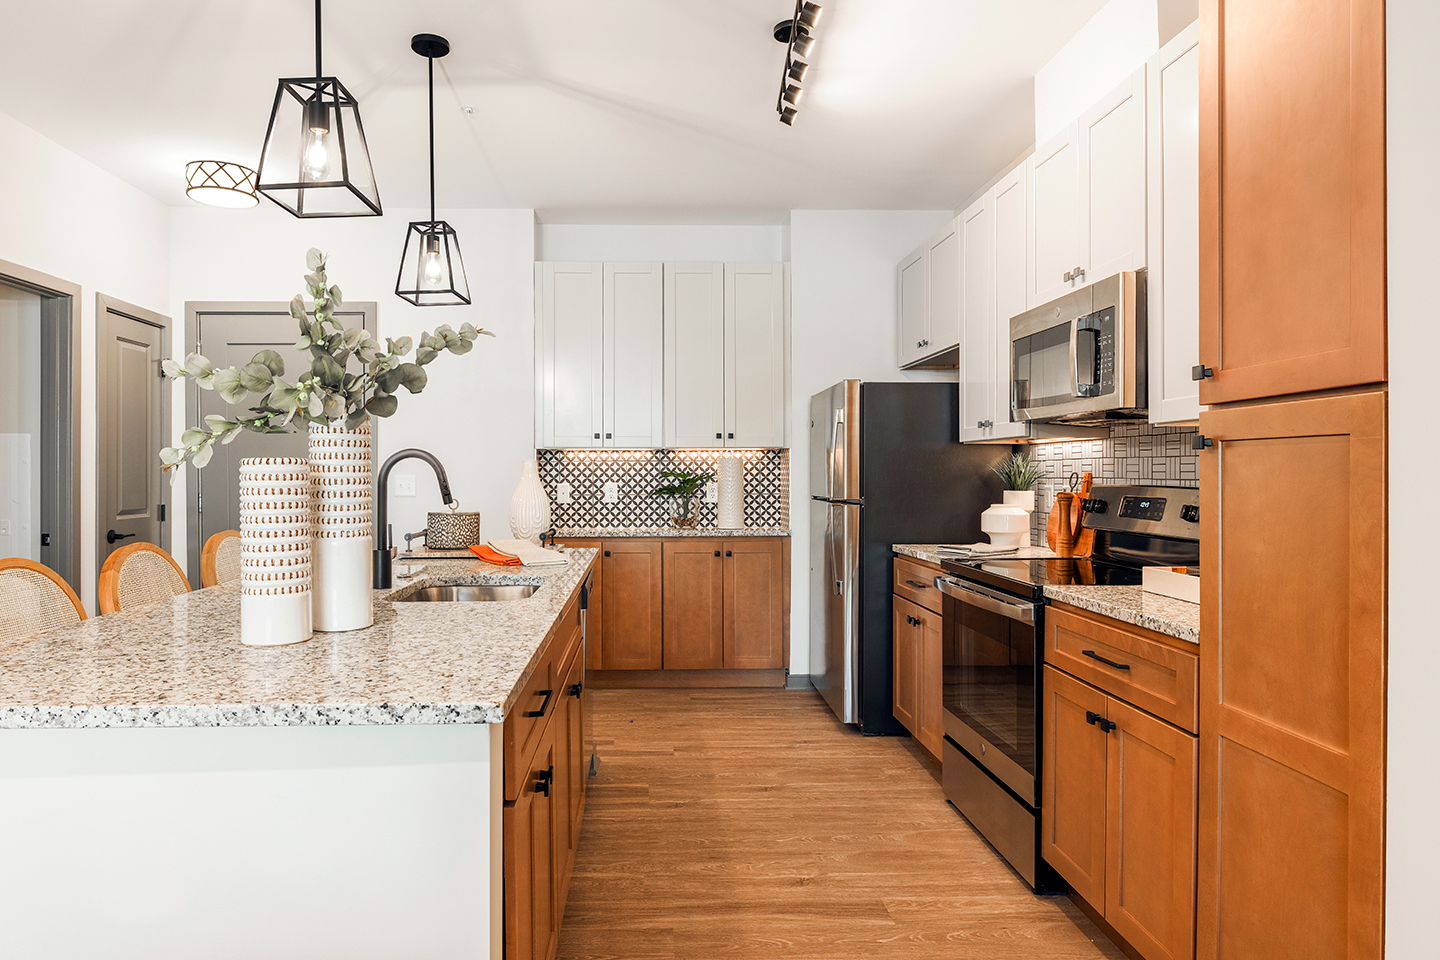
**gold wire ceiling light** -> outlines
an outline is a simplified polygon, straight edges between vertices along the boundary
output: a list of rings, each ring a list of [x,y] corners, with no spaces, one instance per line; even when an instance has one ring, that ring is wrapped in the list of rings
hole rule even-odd
[[[794,14],[791,19],[777,23],[772,34],[776,40],[787,45],[785,66],[776,105],[780,121],[788,126],[793,124],[803,92],[802,83],[808,70],[815,43],[814,30],[819,20],[822,9],[820,5],[808,0],[797,0]]]
[[[259,198],[256,189],[256,171],[237,163],[223,161],[205,160],[186,163],[186,196],[199,202],[218,207],[237,208],[253,207],[258,204]]]

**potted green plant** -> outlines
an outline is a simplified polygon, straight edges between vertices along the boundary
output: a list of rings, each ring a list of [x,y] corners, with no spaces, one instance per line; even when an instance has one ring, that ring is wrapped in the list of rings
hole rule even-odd
[[[1041,478],[1043,474],[1041,467],[1025,453],[1014,453],[999,462],[993,469],[1005,484],[1004,503],[1009,505],[1018,506],[1030,513],[1035,511],[1035,497],[1034,486]]]
[[[674,526],[682,528],[696,527],[699,517],[695,502],[697,498],[703,496],[705,485],[715,479],[715,473],[687,470],[666,470],[661,473],[661,478],[669,478],[670,482],[664,484],[653,491],[653,495],[673,498],[675,506],[670,520]]]

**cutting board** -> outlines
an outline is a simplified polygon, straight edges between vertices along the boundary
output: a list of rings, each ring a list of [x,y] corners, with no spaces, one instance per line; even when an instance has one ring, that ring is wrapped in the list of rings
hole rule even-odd
[[[1087,472],[1083,476],[1079,488],[1076,492],[1077,498],[1073,506],[1071,519],[1075,543],[1073,557],[1089,557],[1093,551],[1094,531],[1082,527],[1083,512],[1079,507],[1080,500],[1089,497],[1093,483],[1093,475]],[[1052,506],[1047,523],[1047,544],[1051,550],[1056,550],[1058,541],[1059,514]]]

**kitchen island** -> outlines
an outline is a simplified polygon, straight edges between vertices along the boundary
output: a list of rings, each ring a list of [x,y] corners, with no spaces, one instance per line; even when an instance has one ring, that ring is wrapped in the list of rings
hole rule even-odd
[[[366,630],[329,634],[289,647],[251,648],[240,645],[238,585],[198,591],[148,608],[101,617],[0,648],[0,923],[6,956],[33,958],[305,957],[501,957],[504,953],[507,846],[515,809],[533,810],[518,763],[545,748],[565,758],[544,793],[572,782],[580,751],[556,741],[579,726],[579,711],[558,687],[579,659],[579,594],[595,552],[575,548],[566,567],[502,568],[470,560],[430,561],[414,580],[374,594],[375,624]],[[503,602],[396,602],[434,582],[533,584],[532,597]],[[545,846],[574,843],[575,820],[562,814]]]

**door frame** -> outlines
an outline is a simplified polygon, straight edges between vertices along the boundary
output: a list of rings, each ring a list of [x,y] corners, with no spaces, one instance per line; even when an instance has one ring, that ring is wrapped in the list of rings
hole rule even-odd
[[[42,373],[42,423],[48,410],[55,426],[52,437],[41,437],[42,474],[49,480],[42,491],[42,517],[53,521],[51,567],[77,591],[81,591],[81,562],[83,543],[79,473],[82,461],[80,418],[82,377],[81,372],[82,320],[78,307],[82,286],[8,261],[0,260],[0,283],[40,296],[42,355],[48,361]]]
[[[289,301],[186,301],[185,306],[184,331],[185,357],[196,351],[199,338],[200,316],[227,316],[264,314],[290,316]],[[185,488],[185,510],[187,530],[186,557],[182,565],[195,583],[199,583],[199,564],[202,547],[199,502],[200,484],[188,482],[195,472],[187,470]],[[378,303],[374,301],[346,301],[336,313],[342,315],[359,313],[362,318],[362,328],[378,337],[377,315]],[[185,382],[184,404],[185,426],[191,425],[199,411],[199,388],[192,379]],[[378,450],[379,418],[371,417],[372,450]],[[313,303],[307,303],[307,312],[313,311]],[[377,468],[372,457],[372,472]]]
[[[99,348],[106,314],[113,313],[158,328],[161,333],[160,360],[171,356],[172,324],[169,317],[101,293],[96,293],[96,380],[95,409],[97,430],[95,474],[96,482],[96,524],[93,532],[97,553],[96,577],[104,561],[98,558],[105,551],[100,547],[99,516],[102,509],[106,458],[99,434],[101,422],[102,368]],[[159,546],[174,556],[174,519],[171,513],[171,485],[168,479],[162,479],[160,486],[160,506],[164,509]],[[158,435],[161,442],[167,445],[172,433],[172,391],[167,383],[160,389],[160,429]],[[153,453],[159,468],[159,449]]]

